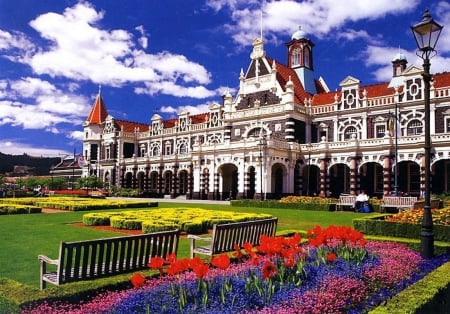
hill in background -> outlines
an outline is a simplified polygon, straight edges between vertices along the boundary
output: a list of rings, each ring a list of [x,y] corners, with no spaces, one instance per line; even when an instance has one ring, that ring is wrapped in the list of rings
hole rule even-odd
[[[22,175],[26,174],[27,175],[39,176],[48,175],[51,168],[61,162],[61,158],[57,157],[53,157],[51,158],[30,156],[26,154],[20,155],[9,155],[0,153],[0,174],[13,176],[18,173]]]

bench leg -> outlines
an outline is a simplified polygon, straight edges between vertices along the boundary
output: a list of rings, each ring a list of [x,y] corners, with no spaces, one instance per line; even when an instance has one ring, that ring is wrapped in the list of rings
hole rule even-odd
[[[193,253],[195,246],[195,239],[191,238],[190,241],[190,258],[192,259],[194,256],[194,251]]]
[[[44,274],[46,270],[46,267],[45,262],[41,261],[40,266],[40,290],[44,290],[46,287],[46,283],[43,279]]]

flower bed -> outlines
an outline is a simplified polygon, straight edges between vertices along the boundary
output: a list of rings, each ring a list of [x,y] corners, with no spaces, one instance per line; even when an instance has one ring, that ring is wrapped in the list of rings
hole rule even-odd
[[[132,211],[90,213],[83,215],[83,223],[88,226],[109,225],[114,228],[137,230],[141,229],[145,233],[176,229],[190,233],[196,234],[205,233],[214,226],[212,224],[235,222],[269,218],[273,216],[266,214],[258,214],[211,210],[207,210],[199,208],[166,208],[159,209]]]
[[[17,198],[0,199],[0,203],[9,203],[27,205],[34,205],[41,208],[48,208],[73,211],[81,211],[116,208],[128,208],[151,207],[155,207],[159,204],[157,202],[141,201],[117,200],[99,199],[76,197],[66,197],[53,197]]]
[[[30,305],[24,312],[29,313],[127,313],[314,313],[365,313],[419,279],[432,269],[449,260],[448,256],[433,260],[423,260],[420,255],[404,246],[395,243],[365,242],[361,234],[348,227],[337,227],[331,226],[326,229],[317,227],[308,232],[308,245],[302,245],[298,234],[291,237],[262,237],[260,246],[256,248],[246,244],[244,251],[238,250],[234,253],[236,262],[230,261],[229,255],[220,255],[213,258],[210,265],[198,258],[176,260],[175,256],[168,256],[167,260],[156,258],[150,260],[149,267],[159,270],[161,275],[156,278],[146,278],[139,273],[133,275],[131,281],[134,287],[124,291],[104,292],[83,303],[72,304],[54,301]]]
[[[417,209],[406,210],[401,212],[385,218],[386,221],[395,222],[403,222],[417,224],[422,224],[423,220],[423,208],[415,208]],[[436,224],[446,226],[450,226],[450,207],[439,209],[431,209],[433,224]]]
[[[407,210],[397,214],[381,214],[373,216],[353,219],[353,225],[355,229],[367,235],[372,235],[394,237],[400,237],[414,239],[420,234],[423,217],[423,209],[415,209],[411,210]],[[432,209],[433,227],[434,239],[437,241],[450,242],[450,207],[440,209]]]

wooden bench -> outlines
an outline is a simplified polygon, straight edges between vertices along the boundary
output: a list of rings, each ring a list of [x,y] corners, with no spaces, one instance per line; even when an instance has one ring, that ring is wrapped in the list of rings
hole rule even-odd
[[[275,236],[278,218],[272,218],[268,219],[233,223],[219,224],[213,225],[212,237],[202,237],[194,235],[188,235],[190,242],[190,257],[193,258],[195,254],[199,254],[211,256],[222,253],[234,251],[234,245],[237,244],[242,248],[244,243],[250,243],[254,245],[260,245],[260,235]],[[202,241],[210,243],[203,246],[196,246],[196,241]]]
[[[339,200],[339,201],[336,205],[336,211],[340,210],[344,211],[344,207],[354,207],[356,200],[356,196],[354,195],[350,195],[346,194],[344,195],[340,195]]]
[[[37,256],[40,263],[40,286],[41,290],[45,288],[47,282],[55,285],[59,285],[76,281],[94,279],[100,277],[104,277],[144,269],[146,269],[151,257],[159,256],[165,258],[167,254],[173,253],[177,253],[180,231],[174,230],[137,235],[71,242],[60,242],[59,258],[54,260],[42,255]],[[53,271],[47,271],[47,264],[56,265],[51,267]]]
[[[387,196],[385,197],[384,197],[380,205],[380,212],[385,212],[386,208],[394,208],[400,212],[400,210],[413,208],[415,203],[417,202],[417,197],[401,197],[391,196]]]

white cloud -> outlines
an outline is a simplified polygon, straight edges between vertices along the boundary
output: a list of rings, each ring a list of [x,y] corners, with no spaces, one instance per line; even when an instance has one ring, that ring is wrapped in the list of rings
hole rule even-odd
[[[38,147],[33,147],[28,144],[19,141],[11,140],[5,139],[7,140],[0,140],[0,147],[2,147],[1,152],[5,154],[17,155],[21,155],[25,153],[32,156],[55,157],[60,157],[65,155],[69,155],[71,154],[62,150],[47,148]]]
[[[2,52],[1,56],[11,61],[16,62],[25,62],[28,58],[30,54],[34,53],[35,47],[33,43],[27,38],[25,34],[18,32],[7,32],[0,29],[0,51]]]
[[[74,139],[80,141],[82,141],[84,138],[84,132],[82,131],[75,131],[71,132],[68,136],[69,138]]]
[[[303,1],[284,0],[278,1],[273,0],[263,2],[263,21],[262,25],[265,39],[271,38],[275,39],[277,35],[295,31],[300,24],[303,30],[314,35],[319,38],[326,37],[336,37],[336,31],[347,22],[354,22],[364,20],[373,20],[388,15],[403,14],[414,9],[420,2],[420,0],[411,0],[407,4],[402,0],[375,0],[371,1],[347,0],[344,6],[341,1],[329,0]],[[231,11],[231,23],[225,25],[225,30],[232,36],[236,43],[246,46],[250,44],[255,37],[259,35],[260,24],[255,22],[260,20],[261,1],[250,2],[242,0],[211,0],[206,3],[216,11],[228,9]],[[359,35],[365,35],[359,30],[353,30],[348,34]]]
[[[177,114],[181,111],[186,111],[190,113],[190,115],[194,115],[204,113],[209,111],[209,107],[212,103],[205,103],[207,104],[193,105],[189,105],[176,107],[170,106],[164,106],[160,108],[160,112],[172,115],[176,115]]]
[[[9,124],[13,126],[21,126],[25,129],[43,129],[49,132],[58,133],[58,124],[65,123],[75,125],[80,125],[85,119],[90,109],[90,104],[86,98],[81,96],[58,89],[55,85],[40,79],[27,77],[20,80],[6,80],[0,81],[0,102],[2,109],[0,112],[0,125]]]
[[[188,60],[185,56],[164,52],[153,54],[148,54],[139,48],[147,48],[148,41],[145,29],[141,26],[136,27],[140,37],[136,39],[131,33],[121,29],[111,30],[104,30],[98,27],[105,13],[96,11],[90,3],[81,2],[72,7],[66,9],[63,14],[51,13],[42,14],[34,20],[29,23],[42,37],[50,41],[50,45],[40,48],[39,52],[32,55],[27,61],[37,74],[47,74],[53,77],[62,77],[78,81],[85,80],[118,87],[131,83],[136,85],[136,91],[149,90],[145,93],[151,94],[155,92],[183,97],[191,95],[196,90],[202,90],[202,93],[195,93],[197,98],[201,95],[214,95],[213,91],[208,91],[204,85],[211,82],[210,74],[202,65]],[[178,87],[169,89],[159,88],[160,84]]]
[[[141,25],[135,28],[138,32],[139,32],[141,36],[138,40],[140,45],[145,49],[148,47],[148,36],[143,26]]]

